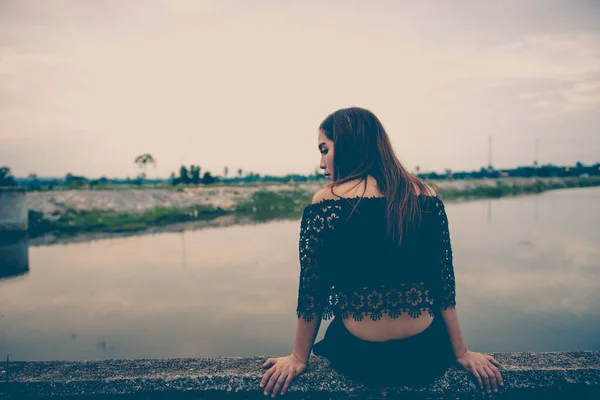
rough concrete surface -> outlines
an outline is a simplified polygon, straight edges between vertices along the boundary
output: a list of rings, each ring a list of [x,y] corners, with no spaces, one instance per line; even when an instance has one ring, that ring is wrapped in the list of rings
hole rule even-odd
[[[263,372],[262,364],[266,357],[234,358],[109,360],[103,361],[74,361],[18,362],[2,363],[0,370],[0,398],[13,399],[41,398],[98,399],[253,399],[265,398],[258,385]],[[600,398],[600,352],[562,352],[558,353],[504,353],[492,354],[500,362],[505,386],[495,397],[502,398]],[[332,370],[327,360],[312,356],[309,368],[295,380],[284,398],[305,399],[380,398],[408,398],[412,399],[441,398],[481,398],[482,394],[465,371],[453,369],[427,387],[390,387],[382,391],[357,384]]]
[[[28,224],[28,215],[26,205],[26,192],[24,188],[6,187],[0,187],[0,233],[4,232],[23,231],[27,230]]]

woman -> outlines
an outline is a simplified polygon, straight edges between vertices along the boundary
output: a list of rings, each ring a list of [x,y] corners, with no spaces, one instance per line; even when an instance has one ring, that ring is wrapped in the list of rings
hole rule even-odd
[[[263,366],[268,368],[260,383],[265,395],[284,394],[295,377],[304,371],[311,352],[328,358],[333,368],[355,380],[372,385],[404,384],[421,385],[444,373],[451,365],[457,363],[470,372],[489,393],[504,385],[494,357],[467,350],[460,331],[456,310],[454,273],[448,223],[443,202],[431,188],[405,170],[393,152],[388,136],[378,118],[366,109],[350,108],[337,111],[326,118],[319,127],[318,146],[321,156],[321,167],[330,183],[316,193],[302,215],[299,252],[301,266],[297,308],[298,321],[293,352],[288,357],[269,358]],[[334,317],[323,340],[313,345],[321,320]]]

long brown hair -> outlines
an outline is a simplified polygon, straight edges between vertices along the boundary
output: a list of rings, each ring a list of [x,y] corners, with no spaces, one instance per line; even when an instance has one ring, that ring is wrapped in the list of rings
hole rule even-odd
[[[386,225],[388,239],[401,245],[403,234],[408,227],[418,225],[420,221],[420,207],[415,186],[419,189],[420,193],[428,193],[428,188],[422,181],[407,171],[402,165],[394,153],[387,133],[378,118],[371,112],[363,108],[353,107],[336,111],[323,120],[319,128],[334,145],[334,162],[333,180],[330,184],[331,189],[337,185],[354,180],[364,181],[366,188],[367,176],[372,176],[376,181],[380,191],[387,200]]]

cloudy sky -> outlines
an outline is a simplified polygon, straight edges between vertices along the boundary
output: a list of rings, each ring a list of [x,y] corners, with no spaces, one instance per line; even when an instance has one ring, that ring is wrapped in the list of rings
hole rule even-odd
[[[166,177],[184,162],[221,175],[224,166],[263,174],[310,173],[318,166],[317,128],[322,119],[337,109],[354,105],[372,109],[387,128],[398,156],[409,170],[477,169],[488,163],[488,136],[492,136],[494,166],[501,169],[531,163],[535,155],[535,142],[538,137],[540,163],[600,162],[600,2],[592,0],[430,1],[344,1],[60,0],[0,0],[0,165],[10,166],[16,175],[62,176],[68,172],[94,177],[133,176],[140,172],[132,162],[137,155],[149,151],[159,162],[147,175]]]

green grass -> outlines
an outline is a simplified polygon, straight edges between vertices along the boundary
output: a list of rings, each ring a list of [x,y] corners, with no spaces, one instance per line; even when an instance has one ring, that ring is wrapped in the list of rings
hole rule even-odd
[[[274,192],[265,190],[261,190],[253,194],[249,200],[241,202],[235,207],[235,214],[250,215],[257,221],[263,221],[278,218],[292,218],[300,216],[304,208],[311,200],[311,194],[305,191],[299,190]]]
[[[34,237],[49,233],[57,235],[71,235],[80,233],[99,232],[111,233],[140,231],[155,226],[161,226],[181,222],[211,219],[225,214],[224,209],[207,206],[198,206],[186,209],[170,208],[157,208],[139,213],[120,213],[96,210],[88,211],[80,211],[70,210],[60,215],[55,219],[45,218],[41,212],[29,210],[29,236]]]

